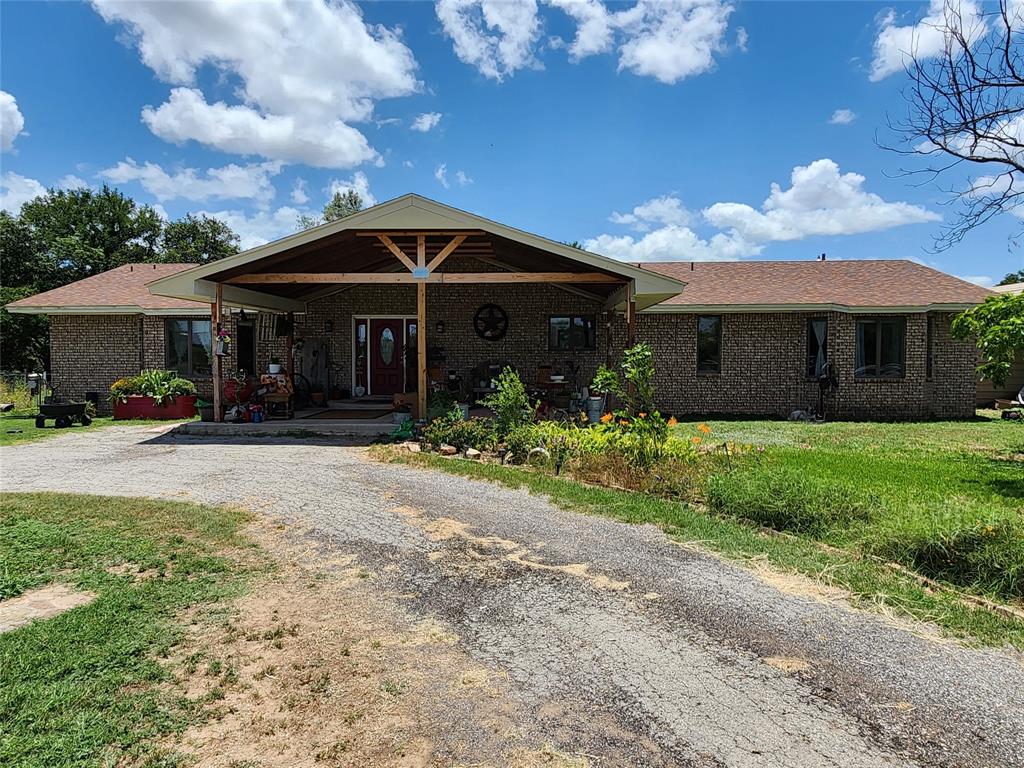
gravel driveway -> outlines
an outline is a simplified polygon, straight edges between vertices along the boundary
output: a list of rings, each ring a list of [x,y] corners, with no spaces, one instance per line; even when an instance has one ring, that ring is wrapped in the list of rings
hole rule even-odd
[[[459,636],[463,650],[479,662],[508,676],[516,706],[567,749],[590,755],[599,766],[603,756],[628,754],[630,765],[763,766],[1024,766],[1024,659],[1013,651],[967,650],[920,627],[911,629],[853,609],[798,580],[763,578],[704,553],[671,543],[657,530],[559,510],[541,499],[485,483],[372,461],[363,449],[308,441],[235,441],[163,436],[145,428],[132,427],[63,435],[47,441],[0,449],[3,490],[48,490],[237,503],[274,518],[302,524],[316,544],[309,552],[354,551],[384,594],[415,615],[442,621]]]

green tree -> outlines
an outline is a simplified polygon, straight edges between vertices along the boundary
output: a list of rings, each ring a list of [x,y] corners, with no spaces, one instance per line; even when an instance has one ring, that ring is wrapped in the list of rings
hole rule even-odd
[[[53,190],[23,205],[18,218],[31,234],[29,244],[34,269],[47,279],[34,285],[39,290],[45,290],[96,274],[130,262],[151,262],[156,260],[158,243],[164,224],[152,206],[138,204],[118,191],[105,186],[99,191],[83,188],[72,190]],[[17,285],[8,282],[5,275],[4,285]]]
[[[976,368],[982,377],[1002,386],[1008,377],[1013,359],[1018,350],[1024,349],[1024,294],[1003,294],[990,297],[983,303],[958,315],[951,324],[951,331],[954,337],[960,339],[976,338],[984,361]]]
[[[49,354],[48,343],[48,318],[44,315],[11,314],[4,307],[8,303],[36,293],[35,289],[30,287],[11,287],[1,286],[0,291],[0,360],[5,370],[17,370],[40,371],[47,367]]]
[[[315,226],[349,216],[362,210],[365,204],[360,194],[352,188],[344,191],[336,191],[323,208],[321,216],[311,216],[303,215],[298,218],[298,226],[303,229],[308,229]]]
[[[228,225],[218,219],[202,215],[188,214],[181,219],[166,224],[160,237],[159,248],[161,260],[167,262],[208,263],[239,253],[240,238]]]
[[[997,284],[1001,286],[1019,283],[1024,283],[1024,270],[1017,270],[1019,271],[1009,273]]]

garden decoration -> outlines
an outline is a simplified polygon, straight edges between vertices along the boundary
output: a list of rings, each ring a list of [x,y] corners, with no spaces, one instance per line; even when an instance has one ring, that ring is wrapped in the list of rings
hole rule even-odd
[[[227,330],[221,327],[217,332],[217,336],[215,348],[215,354],[219,356],[225,356],[229,354],[230,350],[231,337]]]
[[[485,304],[478,309],[474,316],[474,330],[480,338],[489,341],[500,341],[508,332],[509,320],[507,312],[501,307],[495,304]]]

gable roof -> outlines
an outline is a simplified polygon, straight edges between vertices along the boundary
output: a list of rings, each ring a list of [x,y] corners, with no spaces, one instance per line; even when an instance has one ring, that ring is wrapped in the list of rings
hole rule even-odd
[[[690,312],[706,309],[720,311],[837,310],[854,312],[887,311],[925,311],[931,309],[964,309],[983,302],[991,293],[985,289],[924,265],[905,260],[838,260],[822,261],[652,262],[643,264],[643,268],[687,282],[685,290],[648,311]]]
[[[6,305],[9,312],[32,314],[209,314],[209,304],[151,294],[147,287],[148,282],[188,270],[196,265],[184,263],[169,263],[155,264],[134,263],[121,266],[54,289],[17,300]]]
[[[992,288],[993,292],[1002,293],[1019,294],[1024,293],[1024,283],[1010,283],[1012,284],[999,285]]]
[[[307,251],[320,240],[327,240],[345,232],[360,231],[428,231],[479,230],[517,244],[548,253],[557,258],[621,276],[634,282],[637,306],[641,308],[657,303],[678,293],[684,285],[674,278],[523,231],[415,194],[407,194],[351,215],[280,239],[210,264],[198,266],[188,271],[161,279],[149,287],[151,291],[162,295],[210,302],[215,294],[215,275],[231,272],[271,257],[281,258],[289,253]],[[244,289],[236,285],[223,285],[224,303],[259,308],[261,300],[265,307],[304,312],[302,297],[273,296],[267,291]]]

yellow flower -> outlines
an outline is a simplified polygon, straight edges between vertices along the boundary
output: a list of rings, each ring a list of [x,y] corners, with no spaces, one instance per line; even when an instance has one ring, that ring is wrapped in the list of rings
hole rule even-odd
[[[702,423],[696,428],[700,431],[706,435],[710,433],[712,429],[707,425]]]
[[[668,419],[667,424],[669,427],[673,427],[677,425],[678,423],[677,419],[673,416]]]
[[[702,442],[702,438],[698,436],[691,437],[691,441],[694,445],[698,445]]]
[[[610,413],[606,413],[600,417],[601,424],[602,423],[608,424],[613,418],[613,415]]]

